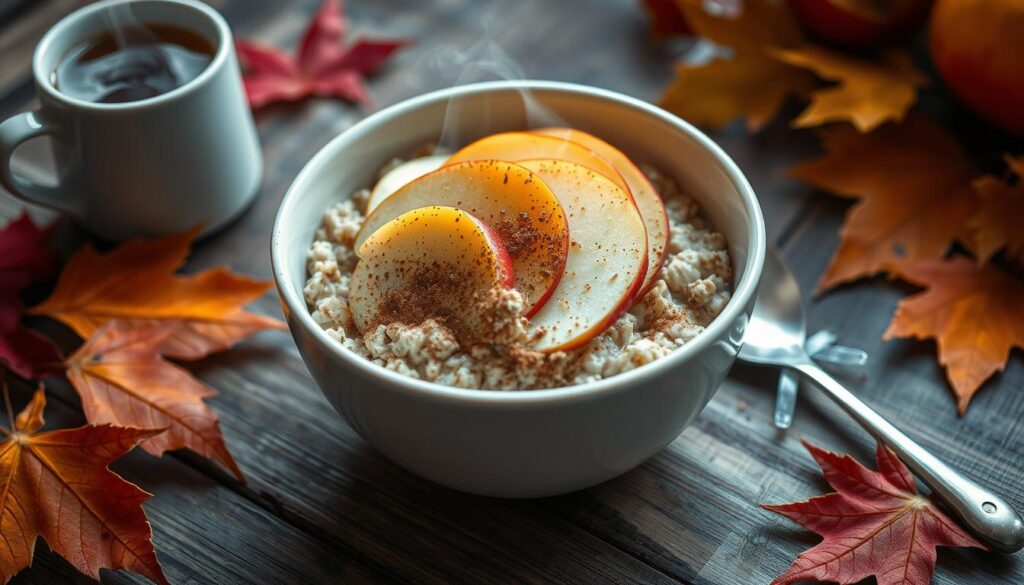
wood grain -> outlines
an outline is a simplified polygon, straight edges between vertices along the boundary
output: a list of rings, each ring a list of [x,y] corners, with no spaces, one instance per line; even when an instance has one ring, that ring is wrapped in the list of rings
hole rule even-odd
[[[804,391],[792,430],[780,434],[770,425],[775,372],[739,365],[697,422],[661,453],[637,469],[593,489],[546,500],[506,501],[464,495],[423,481],[379,456],[339,419],[315,387],[286,333],[267,333],[191,368],[222,395],[213,400],[229,445],[250,482],[243,486],[203,460],[183,454],[159,460],[132,456],[120,471],[159,495],[150,504],[161,556],[174,582],[311,582],[345,581],[647,583],[680,582],[721,585],[766,583],[817,538],[756,505],[807,498],[828,489],[798,441],[800,437],[871,461],[872,443],[863,432],[813,391]],[[521,66],[523,76],[593,84],[654,101],[669,77],[674,51],[646,41],[646,18],[632,1],[576,0],[558,3],[389,0],[348,2],[352,36],[414,37],[418,40],[369,84],[374,103],[370,108],[322,100],[269,108],[257,116],[268,171],[258,201],[235,224],[197,247],[187,271],[219,265],[269,278],[269,229],[282,194],[306,160],[327,141],[372,110],[459,81],[460,73],[443,58],[478,45],[484,31]],[[879,338],[897,301],[911,289],[878,280],[840,289],[810,304],[811,327],[833,329],[844,342],[872,352],[868,378],[851,382],[860,395],[912,435],[968,475],[994,488],[1024,509],[1023,367],[1016,353],[1006,371],[977,395],[966,417],[958,419],[929,344],[905,341],[884,343]],[[770,234],[783,248],[808,293],[828,260],[845,206],[784,177],[781,169],[816,152],[811,135],[792,133],[780,122],[751,137],[737,124],[713,136],[746,172],[763,204]],[[241,36],[293,46],[317,2],[215,1]],[[1017,556],[948,551],[941,554],[935,583],[1024,583],[1024,562]],[[30,583],[73,582],[74,575],[61,560],[44,553],[20,580]],[[4,103],[4,116],[29,106],[29,95],[17,94]],[[254,305],[258,311],[279,316],[278,300],[270,293]],[[66,412],[75,405],[68,388],[53,384]],[[25,160],[45,172],[41,154]],[[106,575],[110,583],[131,580],[121,575]]]
[[[174,583],[269,583],[326,582],[343,577],[346,583],[386,582],[388,573],[381,567],[370,568],[351,552],[301,530],[257,506],[181,461],[168,457],[157,459],[137,450],[111,465],[114,471],[156,495],[144,505],[153,526],[158,557],[169,580]],[[44,430],[76,427],[85,423],[77,405],[66,386],[50,383],[48,387],[48,404],[45,414],[47,424]],[[64,561],[60,561],[40,543],[33,567],[19,575],[15,582],[48,584],[81,581]],[[15,382],[10,387],[16,410],[27,402],[33,390],[26,384]],[[104,571],[104,581],[112,583],[144,583],[148,580],[127,573]]]

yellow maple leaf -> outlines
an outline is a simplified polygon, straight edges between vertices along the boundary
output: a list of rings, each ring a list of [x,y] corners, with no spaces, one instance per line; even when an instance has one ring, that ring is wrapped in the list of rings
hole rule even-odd
[[[885,340],[896,337],[936,338],[940,362],[944,367],[957,399],[958,412],[962,415],[971,399],[983,382],[996,372],[1003,369],[1013,347],[1024,349],[1024,281],[990,266],[980,267],[965,257],[951,260],[923,262],[905,266],[900,271],[900,277],[928,290],[900,301],[893,319],[884,336]]]
[[[928,78],[915,68],[908,53],[901,50],[890,51],[875,59],[866,59],[849,56],[817,46],[808,46],[803,48],[786,50],[776,49],[770,53],[787,64],[812,71],[824,80],[835,81],[837,85],[817,90],[810,94],[811,103],[792,123],[793,127],[805,128],[838,121],[851,122],[860,132],[867,132],[887,121],[900,121],[917,99],[917,88],[927,85]]]
[[[985,263],[1001,249],[1005,249],[1008,257],[1024,264],[1024,156],[1015,158],[1007,156],[1005,160],[1010,171],[1016,178],[1015,183],[1005,182],[996,177],[986,175],[974,181],[973,186],[981,201],[977,213],[971,217],[968,225],[971,229],[974,246],[979,263]]]
[[[974,166],[953,138],[923,116],[911,114],[902,124],[886,124],[867,134],[862,134],[848,126],[838,126],[821,131],[827,155],[791,168],[792,175],[836,195],[859,200],[847,215],[841,234],[841,243],[819,285],[820,289],[894,269],[906,263],[943,257],[954,239],[964,233],[968,220],[976,209],[977,202],[969,183],[976,174]]]
[[[753,131],[761,128],[775,117],[788,95],[805,96],[814,86],[814,77],[807,72],[771,57],[769,50],[773,48],[792,48],[804,43],[798,25],[786,4],[760,0],[746,0],[738,14],[717,13],[712,15],[699,0],[677,0],[680,9],[696,34],[730,50],[733,55],[727,59],[718,59],[703,65],[682,64],[677,68],[676,77],[664,93],[660,102],[663,107],[692,122],[719,128],[738,116],[746,117],[748,127]]]

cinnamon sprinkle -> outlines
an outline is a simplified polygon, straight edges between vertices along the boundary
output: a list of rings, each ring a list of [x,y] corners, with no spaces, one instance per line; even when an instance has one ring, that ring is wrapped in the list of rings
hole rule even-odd
[[[401,323],[412,326],[419,325],[429,318],[433,318],[450,330],[460,343],[472,342],[473,332],[463,321],[462,312],[451,305],[451,298],[470,298],[479,292],[474,279],[452,263],[433,262],[428,265],[417,265],[405,286],[390,290],[382,296],[376,315],[368,322],[368,331],[382,324]]]
[[[502,212],[503,218],[495,224],[494,228],[498,235],[500,240],[505,246],[506,250],[513,259],[517,259],[525,253],[533,251],[543,235],[535,228],[528,213],[521,211],[514,217],[508,217],[507,212]]]
[[[502,211],[502,219],[494,224],[494,230],[511,258],[516,262],[529,256],[536,261],[527,266],[519,265],[517,269],[533,271],[544,279],[548,279],[559,271],[566,261],[567,252],[565,239],[555,234],[545,233],[537,228],[527,211],[521,211],[512,218],[508,213]],[[529,286],[533,279],[520,278],[517,287],[531,303],[542,291],[532,290],[536,287]],[[541,212],[541,223],[546,223],[555,215],[549,212]]]

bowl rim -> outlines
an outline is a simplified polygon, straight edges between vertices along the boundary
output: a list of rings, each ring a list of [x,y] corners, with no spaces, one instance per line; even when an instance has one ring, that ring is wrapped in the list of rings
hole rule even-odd
[[[271,241],[271,256],[273,276],[290,322],[307,330],[314,341],[379,383],[432,399],[499,407],[531,406],[567,401],[592,399],[608,393],[634,387],[699,354],[721,337],[743,312],[756,295],[766,254],[766,230],[760,205],[749,182],[733,160],[711,139],[688,122],[654,105],[613,91],[572,83],[536,80],[518,80],[475,83],[435,91],[408,99],[373,113],[342,132],[317,151],[290,184],[279,206],[274,222]],[[680,130],[710,152],[736,187],[749,218],[747,227],[750,238],[743,274],[725,308],[703,331],[681,347],[648,364],[607,378],[575,385],[536,390],[510,391],[459,388],[414,378],[386,369],[351,351],[330,337],[312,318],[305,301],[284,268],[288,265],[283,232],[292,222],[291,217],[311,177],[330,161],[343,146],[347,136],[364,132],[385,120],[436,102],[466,95],[511,90],[539,90],[599,99],[640,110]]]

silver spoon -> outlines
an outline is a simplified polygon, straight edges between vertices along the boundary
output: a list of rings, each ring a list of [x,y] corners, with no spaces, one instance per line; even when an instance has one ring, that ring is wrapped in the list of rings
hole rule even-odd
[[[779,254],[770,248],[765,263],[761,287],[739,356],[741,360],[758,364],[779,366],[799,372],[821,390],[878,440],[893,450],[924,483],[961,519],[971,532],[993,550],[1010,553],[1024,548],[1024,520],[1005,500],[955,471],[903,433],[859,399],[813,362],[805,349],[806,323],[799,286]]]

